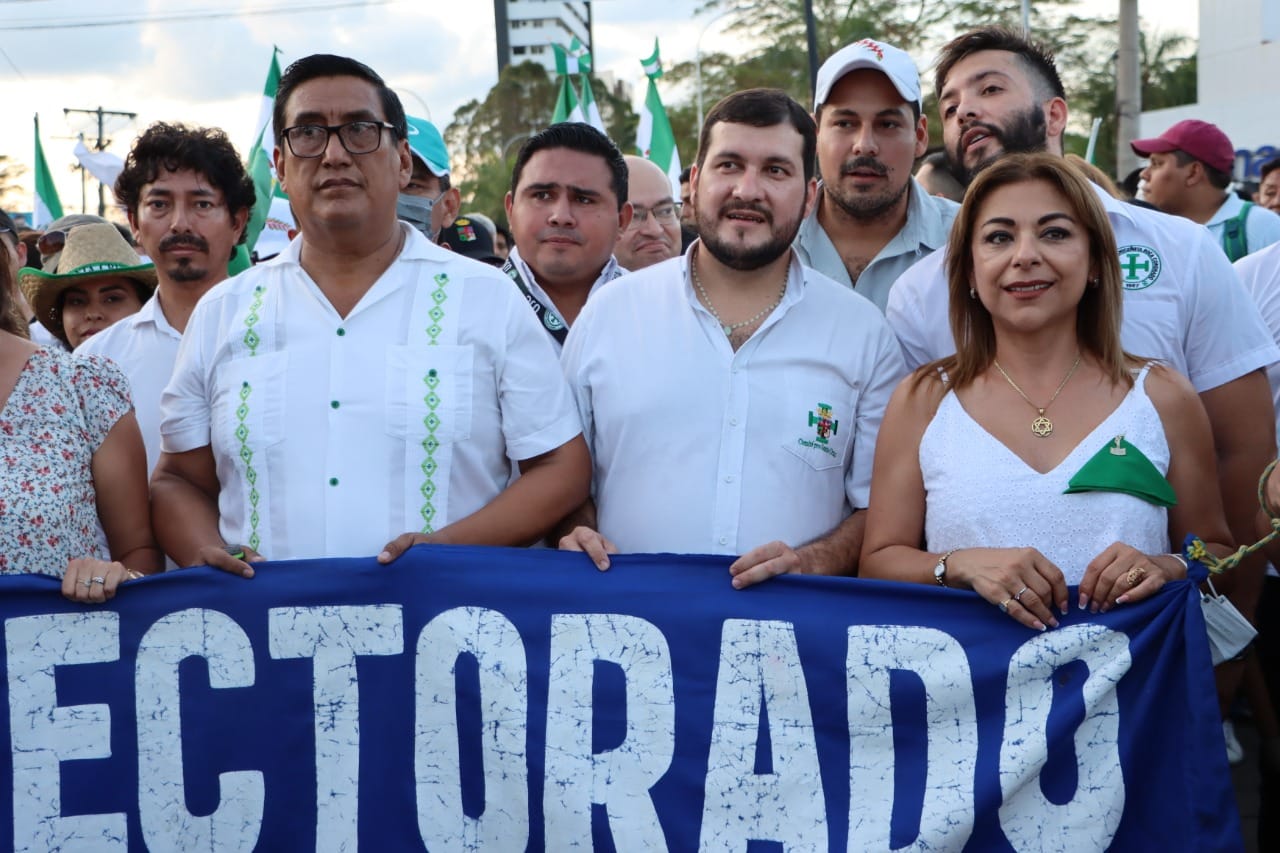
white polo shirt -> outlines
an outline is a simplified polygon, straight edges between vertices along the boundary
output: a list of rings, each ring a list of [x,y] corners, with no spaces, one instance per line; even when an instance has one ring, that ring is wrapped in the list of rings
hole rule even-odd
[[[1226,257],[1207,230],[1192,221],[1121,202],[1095,187],[1112,225],[1117,243],[1124,289],[1122,343],[1125,349],[1136,356],[1162,359],[1187,376],[1201,394],[1280,360],[1280,352]],[[891,288],[886,314],[911,369],[955,352],[955,344],[949,326],[945,250],[930,255],[906,271]]]
[[[1280,215],[1257,204],[1252,205],[1245,220],[1245,232],[1247,252],[1251,254],[1280,241]],[[1221,248],[1226,222],[1239,214],[1245,203],[1235,192],[1228,192],[1226,200],[1205,225],[1213,235],[1217,243]]]
[[[162,399],[162,449],[175,453],[211,445],[217,466],[221,533],[225,541],[247,543],[270,559],[372,555],[395,536],[408,531],[434,531],[483,507],[505,488],[516,461],[553,451],[580,433],[579,421],[551,345],[516,289],[495,269],[442,249],[402,223],[407,242],[398,258],[344,319],[298,263],[302,241],[294,241],[281,255],[213,288],[198,304],[186,329],[172,380]]]
[[[630,274],[591,298],[571,330],[561,359],[579,406],[593,459],[599,531],[625,552],[741,553],[775,539],[799,546],[832,530],[856,508],[866,508],[876,434],[891,392],[906,371],[897,344],[879,311],[867,300],[793,259],[783,301],[736,354],[718,323],[693,294],[686,254]]]
[[[1280,242],[1250,254],[1236,262],[1234,266],[1241,279],[1245,289],[1260,311],[1263,320],[1275,341],[1280,345]],[[1278,428],[1278,437],[1280,437],[1280,361],[1268,367],[1267,371],[1272,390]]]
[[[135,313],[120,320],[84,341],[75,351],[77,355],[85,354],[104,356],[117,364],[129,379],[136,416],[146,450],[148,475],[153,471],[161,450],[160,431],[160,406],[161,396],[171,377],[182,335],[168,323],[160,306],[158,296],[153,296]]]

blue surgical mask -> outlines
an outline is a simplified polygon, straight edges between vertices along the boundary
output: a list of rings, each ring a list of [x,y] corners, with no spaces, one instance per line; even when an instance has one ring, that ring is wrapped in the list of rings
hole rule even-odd
[[[435,242],[439,232],[433,233],[431,229],[431,214],[435,204],[443,194],[434,198],[399,193],[397,200],[397,218],[406,221],[427,236],[430,241]]]

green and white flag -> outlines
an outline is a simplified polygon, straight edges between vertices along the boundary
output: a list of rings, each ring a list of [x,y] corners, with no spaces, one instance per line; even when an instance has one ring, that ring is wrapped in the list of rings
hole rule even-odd
[[[259,118],[256,129],[255,144],[248,161],[248,171],[253,181],[255,190],[255,202],[247,227],[245,246],[249,251],[253,250],[266,222],[277,182],[272,169],[273,152],[275,140],[272,124],[272,112],[281,74],[278,58],[279,48],[273,48],[272,58],[263,92]]]
[[[641,60],[648,82],[645,102],[640,112],[637,131],[636,148],[638,154],[658,165],[668,176],[673,188],[673,195],[679,199],[679,178],[681,167],[673,131],[656,86],[656,79],[663,75],[657,38],[651,57]]]
[[[35,195],[33,208],[32,227],[38,229],[63,216],[63,209],[44,154],[41,141],[37,113],[34,117],[35,185]]]
[[[591,57],[587,48],[575,35],[567,49],[557,44],[552,45],[555,58],[556,73],[560,75],[574,75],[588,73],[591,69]]]
[[[594,128],[607,135],[601,115],[593,94],[589,80],[589,75],[584,73],[581,80],[582,86],[582,112],[585,116],[584,120]]]
[[[564,122],[581,122],[586,120],[577,95],[568,76],[562,76],[560,88],[551,122],[553,124]]]

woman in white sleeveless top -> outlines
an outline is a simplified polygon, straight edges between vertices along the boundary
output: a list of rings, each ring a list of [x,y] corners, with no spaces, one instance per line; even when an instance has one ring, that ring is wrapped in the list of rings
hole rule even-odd
[[[1166,581],[1185,577],[1186,562],[1175,552],[1190,531],[1212,544],[1230,541],[1218,492],[1210,424],[1189,380],[1169,368],[1129,356],[1119,344],[1122,294],[1116,244],[1105,212],[1086,179],[1059,156],[1033,154],[1008,156],[982,172],[970,187],[951,235],[947,262],[951,323],[958,354],[920,369],[899,386],[886,412],[878,440],[860,575],[972,589],[1018,621],[1039,631],[1058,624],[1053,611],[1068,612],[1068,586],[1079,584],[1076,605],[1097,611],[1153,595]]]

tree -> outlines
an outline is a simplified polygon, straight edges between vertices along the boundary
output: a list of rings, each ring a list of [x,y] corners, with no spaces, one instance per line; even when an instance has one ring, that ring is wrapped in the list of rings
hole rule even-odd
[[[1016,29],[1021,26],[1021,0],[813,0],[819,63],[847,44],[869,37],[895,45],[915,56],[921,70],[931,147],[942,144],[933,83],[928,76],[929,60],[945,43],[958,34],[977,27],[999,23]],[[707,0],[701,11],[733,9],[726,30],[759,47],[742,55],[709,54],[701,59],[705,107],[732,92],[753,86],[771,86],[784,89],[802,104],[812,106],[802,0],[762,0],[742,7],[737,0]],[[1050,33],[1061,73],[1069,90],[1083,83],[1097,65],[1096,46],[1114,26],[1114,21],[1077,15],[1075,0],[1038,0],[1032,6],[1032,33]],[[668,109],[681,151],[696,151],[696,91],[690,99],[668,103]],[[692,89],[695,63],[685,62],[672,67],[667,79]]]
[[[452,157],[462,162],[455,170],[463,197],[463,209],[484,212],[499,221],[504,221],[503,200],[508,188],[516,154],[524,140],[549,125],[553,112],[558,83],[541,65],[529,61],[504,67],[497,82],[482,101],[472,100],[458,109],[444,135]],[[619,87],[614,91],[593,75],[591,82],[608,135],[626,152],[630,150],[638,119]]]
[[[1141,31],[1139,37],[1142,109],[1155,110],[1196,102],[1197,98],[1197,61],[1194,40],[1184,35]],[[1116,161],[1116,56],[1112,39],[1107,61],[1100,63],[1080,88],[1077,103],[1081,113],[1091,121],[1095,117],[1102,118],[1094,161],[1104,172],[1115,175]],[[1071,149],[1083,155],[1088,139],[1071,140]]]

